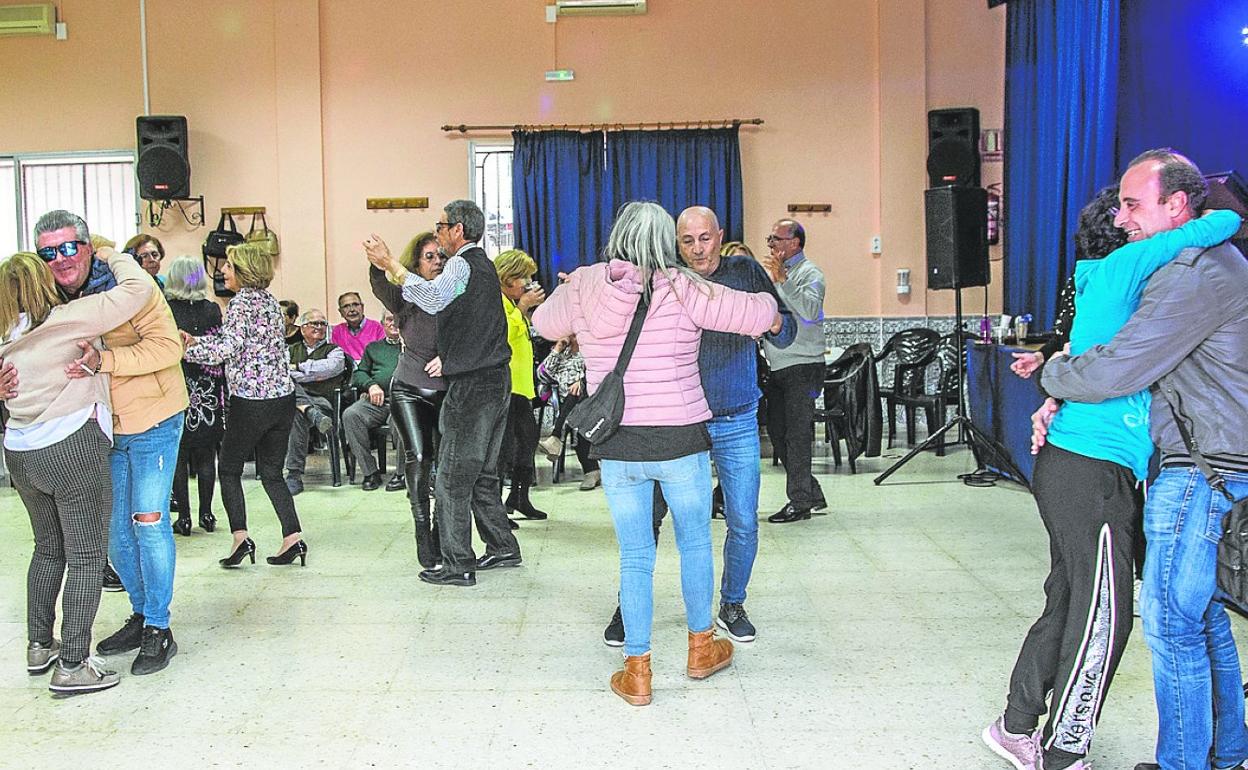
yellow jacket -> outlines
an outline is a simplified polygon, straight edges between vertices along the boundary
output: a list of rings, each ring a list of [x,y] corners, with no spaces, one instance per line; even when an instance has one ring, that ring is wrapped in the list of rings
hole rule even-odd
[[[162,293],[156,290],[139,314],[102,337],[106,348],[101,354],[101,371],[111,374],[110,396],[112,401],[114,434],[131,435],[142,433],[168,418],[186,409],[190,401],[180,363],[183,352],[183,345],[170,309]]]
[[[531,399],[535,397],[534,373],[534,356],[528,322],[521,310],[505,295],[501,295],[506,318],[508,343],[511,350],[510,364],[512,393]]]

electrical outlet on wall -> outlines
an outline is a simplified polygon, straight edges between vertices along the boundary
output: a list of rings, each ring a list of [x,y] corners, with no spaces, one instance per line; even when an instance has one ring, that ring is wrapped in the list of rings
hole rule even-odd
[[[881,237],[877,235],[872,237],[871,242],[871,254],[882,254],[882,242]]]

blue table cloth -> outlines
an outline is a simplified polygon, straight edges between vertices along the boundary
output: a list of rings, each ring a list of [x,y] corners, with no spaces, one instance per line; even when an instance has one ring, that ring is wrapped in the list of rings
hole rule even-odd
[[[976,427],[998,442],[1025,477],[1024,482],[1031,483],[1035,457],[1030,454],[1031,416],[1044,400],[1038,389],[1034,378],[1024,379],[1017,376],[1009,368],[1014,359],[1011,354],[1025,349],[1007,345],[985,344],[970,340],[967,344],[967,403],[968,415]],[[1005,472],[1000,468],[992,467],[991,458],[984,458],[989,467],[998,472]]]

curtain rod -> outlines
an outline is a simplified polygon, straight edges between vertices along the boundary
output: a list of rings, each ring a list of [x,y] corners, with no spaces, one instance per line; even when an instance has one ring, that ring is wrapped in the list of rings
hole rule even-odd
[[[748,119],[725,119],[715,120],[633,123],[550,124],[477,125],[442,125],[441,130],[445,132],[457,131],[461,133],[472,131],[542,131],[565,130],[595,131],[618,130],[669,130],[674,129],[736,127],[744,125],[762,125],[765,121],[759,117]]]

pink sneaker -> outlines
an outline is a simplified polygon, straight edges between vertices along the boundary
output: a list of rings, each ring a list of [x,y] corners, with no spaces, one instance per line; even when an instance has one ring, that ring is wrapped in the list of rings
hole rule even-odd
[[[981,736],[984,743],[996,754],[1010,763],[1015,770],[1036,770],[1040,752],[1036,735],[1015,735],[1007,732],[1004,728],[1003,716],[985,728]]]

